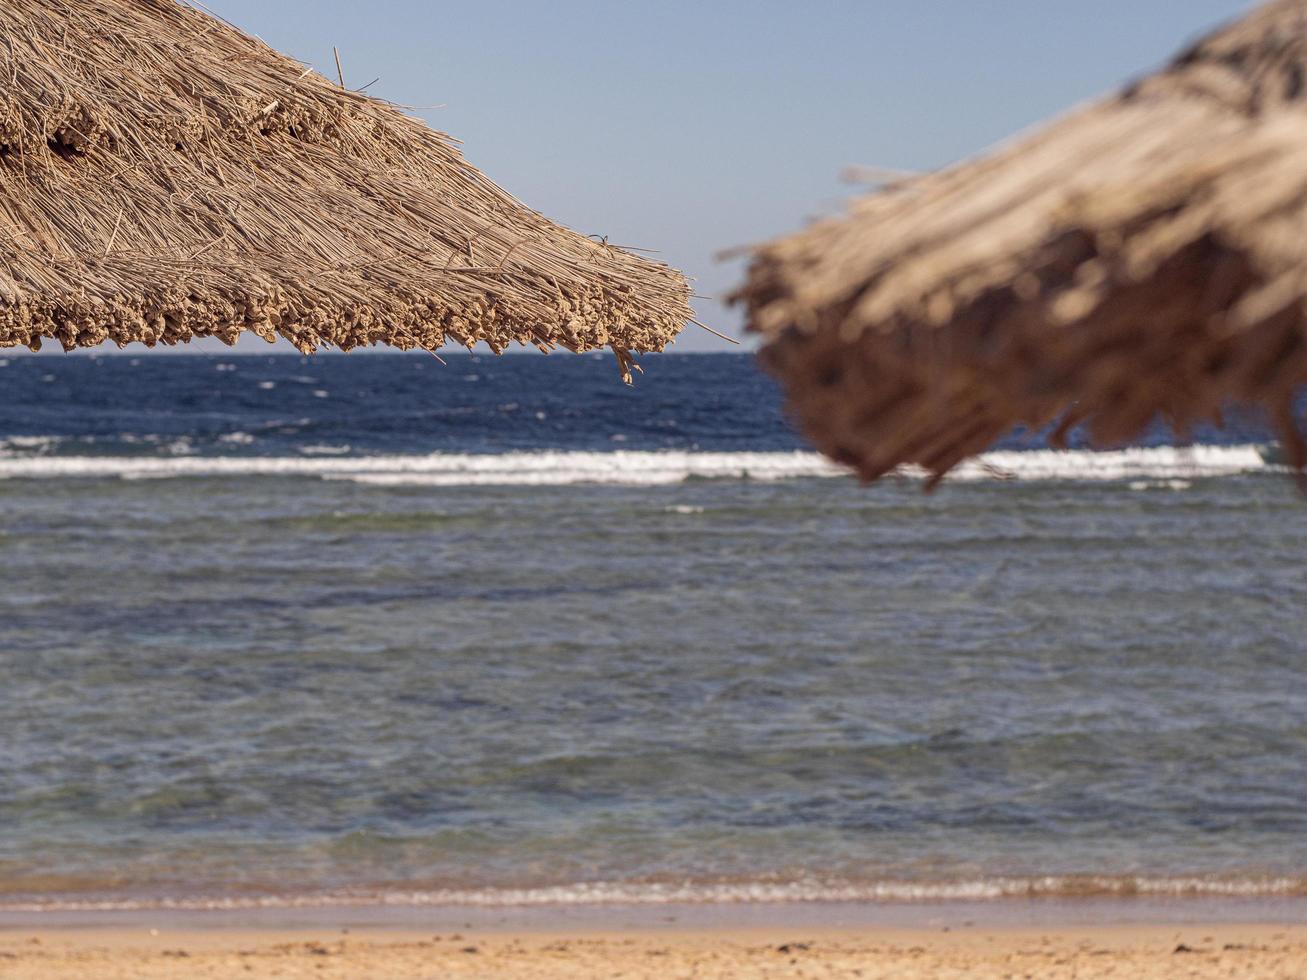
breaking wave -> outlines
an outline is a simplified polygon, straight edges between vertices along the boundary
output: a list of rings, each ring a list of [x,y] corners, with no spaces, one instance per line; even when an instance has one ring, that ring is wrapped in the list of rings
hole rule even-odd
[[[847,477],[848,471],[811,452],[573,451],[508,452],[500,454],[454,454],[347,456],[66,456],[49,453],[50,441],[41,436],[0,440],[0,479],[128,478],[132,479],[283,477],[339,480],[384,487],[422,487],[568,485],[580,484],[646,486],[680,483],[691,480],[781,480]],[[1037,450],[992,452],[960,465],[948,478],[954,484],[993,481],[1132,482],[1138,488],[1157,486],[1185,490],[1191,480],[1261,473],[1278,469],[1257,445],[1138,448],[1107,452]],[[897,474],[904,479],[920,478],[921,472],[905,469]]]

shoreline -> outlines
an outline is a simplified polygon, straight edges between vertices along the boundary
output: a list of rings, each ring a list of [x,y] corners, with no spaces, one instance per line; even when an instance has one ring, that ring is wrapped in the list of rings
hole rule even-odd
[[[445,932],[463,930],[505,933],[605,932],[620,931],[659,932],[690,927],[697,931],[728,931],[803,927],[859,931],[886,929],[926,930],[981,929],[997,930],[1246,925],[1266,926],[1307,924],[1307,896],[1176,896],[1162,897],[1082,896],[903,902],[831,901],[636,904],[452,905],[358,904],[214,908],[149,907],[103,910],[89,909],[0,910],[0,936],[26,930],[65,932],[90,931],[283,931],[363,929],[391,932]]]
[[[762,878],[608,881],[471,885],[382,882],[335,888],[267,888],[248,881],[243,889],[139,885],[130,889],[97,888],[83,878],[75,888],[59,888],[49,876],[39,884],[19,878],[0,882],[0,915],[25,913],[196,912],[255,912],[280,909],[548,909],[552,908],[836,906],[905,907],[1069,902],[1179,903],[1235,901],[1307,901],[1307,874],[1262,871],[1243,875],[1196,872],[1169,875],[1123,874],[1065,874],[924,879],[888,878],[866,880],[811,877],[788,879]]]

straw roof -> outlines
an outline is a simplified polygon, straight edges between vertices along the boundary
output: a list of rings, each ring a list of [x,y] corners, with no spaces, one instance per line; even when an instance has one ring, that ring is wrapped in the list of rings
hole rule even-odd
[[[1129,440],[1159,416],[1183,430],[1234,402],[1268,407],[1295,464],[1307,459],[1290,403],[1307,370],[1307,0],[1280,0],[1198,43],[1161,72],[978,160],[884,188],[852,206],[852,212],[756,250],[747,282],[737,296],[766,342],[763,361],[784,383],[794,412],[820,448],[871,480],[904,463],[920,464],[937,477],[1016,426],[1042,427],[1061,419],[1058,435],[1083,422],[1098,445]]]
[[[233,344],[242,331],[289,340],[302,351],[382,343],[405,349],[485,342],[500,353],[513,342],[581,351],[609,346],[625,368],[632,352],[660,351],[689,318],[687,283],[675,270],[557,226],[512,198],[464,160],[450,139],[387,104],[327,80],[208,14],[171,0],[5,0],[0,11],[0,304],[0,348],[57,340],[67,349],[114,343],[174,344],[209,335]]]

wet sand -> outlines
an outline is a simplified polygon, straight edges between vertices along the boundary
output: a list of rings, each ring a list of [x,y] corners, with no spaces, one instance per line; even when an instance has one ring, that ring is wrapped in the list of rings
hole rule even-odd
[[[729,978],[846,977],[854,978],[1018,980],[1025,978],[1236,978],[1288,980],[1307,976],[1307,925],[1193,923],[1045,928],[990,926],[916,928],[884,927],[826,929],[801,926],[612,929],[517,933],[495,929],[440,934],[371,926],[303,929],[182,928],[146,929],[140,923],[114,927],[26,928],[9,926],[0,932],[0,977],[27,980],[174,980],[178,978],[413,978],[612,978],[662,980],[672,977]]]

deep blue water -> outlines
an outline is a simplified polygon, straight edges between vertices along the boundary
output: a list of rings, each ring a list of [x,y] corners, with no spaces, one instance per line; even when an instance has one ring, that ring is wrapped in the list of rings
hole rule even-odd
[[[453,452],[483,453],[550,448],[573,450],[795,450],[801,445],[784,420],[775,386],[755,370],[749,356],[668,356],[648,358],[634,388],[621,384],[614,359],[606,356],[449,356],[445,366],[429,355],[279,356],[164,356],[120,357],[13,357],[0,375],[0,437],[30,435],[63,436],[59,454],[153,453],[181,438],[197,453],[247,455],[294,454],[305,445],[347,446],[356,454]],[[250,435],[252,442],[222,440],[235,434]]]
[[[580,451],[636,450],[793,451],[804,447],[786,420],[776,386],[757,370],[750,355],[666,355],[646,358],[633,388],[621,384],[610,356],[450,356],[445,366],[429,355],[214,356],[0,356],[0,436],[56,436],[61,441],[47,449],[62,455],[174,453],[180,449],[208,455],[293,455],[309,445],[347,446],[353,454],[484,453],[554,449]],[[1220,445],[1265,441],[1268,431],[1263,419],[1232,411],[1223,430],[1205,426],[1194,435],[1197,442]],[[999,443],[1000,449],[1042,446],[1040,438],[1017,432]],[[1160,425],[1138,444],[1163,445],[1173,441]],[[1071,445],[1085,445],[1077,434]]]

